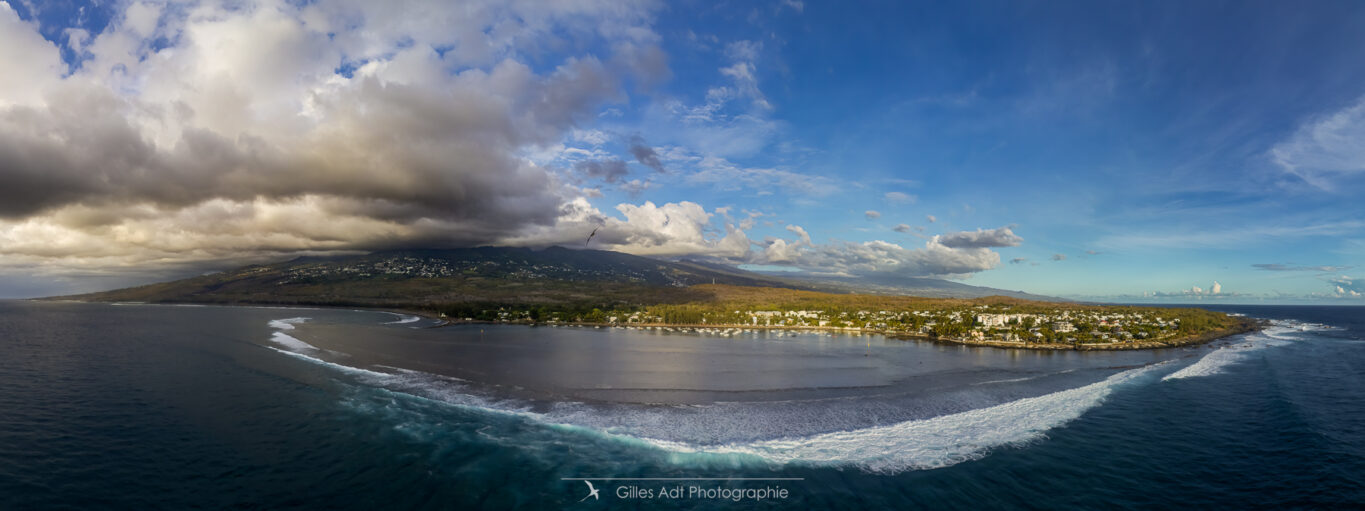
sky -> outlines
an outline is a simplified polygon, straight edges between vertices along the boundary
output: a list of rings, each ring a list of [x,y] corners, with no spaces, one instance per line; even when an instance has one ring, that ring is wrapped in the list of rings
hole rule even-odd
[[[0,297],[30,297],[107,289],[312,254],[422,247],[582,245],[595,228],[591,247],[662,258],[704,259],[753,269],[865,278],[928,277],[1074,299],[1124,302],[1365,304],[1365,2],[900,2],[406,1],[0,2],[0,251]]]

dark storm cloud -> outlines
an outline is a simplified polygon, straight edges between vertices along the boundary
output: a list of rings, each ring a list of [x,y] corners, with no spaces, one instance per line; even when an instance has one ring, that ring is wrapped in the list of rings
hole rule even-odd
[[[986,230],[968,231],[949,233],[939,236],[939,242],[948,247],[957,248],[977,248],[1018,246],[1023,239],[1014,234],[1009,227],[1001,227],[993,230]]]
[[[590,160],[577,162],[574,166],[575,169],[585,176],[595,179],[600,179],[609,183],[614,183],[627,175],[628,171],[627,165],[625,161],[618,159],[611,159],[609,160]]]
[[[657,172],[664,173],[666,170],[657,152],[651,147],[647,145],[642,137],[637,135],[630,138],[629,150],[639,163],[651,168]]]

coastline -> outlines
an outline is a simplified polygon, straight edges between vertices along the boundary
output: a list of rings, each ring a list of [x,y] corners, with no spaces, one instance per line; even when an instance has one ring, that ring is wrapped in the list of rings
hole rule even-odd
[[[617,323],[559,322],[555,323],[520,320],[490,321],[443,317],[437,312],[412,309],[354,306],[253,303],[177,302],[111,302],[76,300],[65,300],[83,303],[124,303],[150,305],[189,305],[243,307],[268,307],[286,309],[323,309],[365,311],[409,315],[440,323],[422,328],[438,328],[461,325],[506,325],[643,329],[713,330],[725,331],[738,330],[813,331],[865,335],[881,335],[890,339],[923,341],[964,346],[1047,351],[1131,351],[1193,346],[1240,334],[1261,330],[1266,326],[1265,320],[1241,317],[1237,326],[1162,341],[1074,345],[949,338],[917,333],[848,327],[788,325],[698,324],[641,323],[621,324]],[[28,299],[38,301],[54,301],[47,299]]]
[[[1230,336],[1256,331],[1265,327],[1265,321],[1244,317],[1237,326],[1168,340],[1136,343],[1086,344],[1082,345],[1031,343],[946,338],[923,334],[851,327],[742,325],[738,324],[683,324],[649,323],[616,324],[608,323],[570,322],[549,323],[545,322],[468,320],[443,318],[444,323],[428,328],[436,328],[459,325],[507,325],[597,328],[705,330],[729,331],[734,330],[817,331],[863,335],[880,335],[891,339],[925,341],[947,344],[1006,349],[1019,349],[1053,351],[1065,350],[1082,351],[1122,351],[1159,349],[1200,345]]]

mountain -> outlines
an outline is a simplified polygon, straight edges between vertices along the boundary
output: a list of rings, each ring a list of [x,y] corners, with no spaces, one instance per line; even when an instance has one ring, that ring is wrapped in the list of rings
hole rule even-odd
[[[1005,296],[1027,300],[1061,302],[1070,301],[1059,298],[1033,294],[1022,291],[1012,291],[980,286],[975,286],[941,279],[917,277],[826,277],[811,276],[802,278],[811,284],[831,289],[843,289],[847,292],[864,292],[880,294],[903,295],[936,298],[975,298],[993,296]]]
[[[63,298],[102,301],[226,303],[254,303],[422,308],[461,303],[495,305],[549,304],[591,306],[639,305],[706,301],[706,294],[688,287],[699,284],[717,284],[863,294],[913,294],[921,296],[962,298],[1001,295],[1048,300],[1042,297],[931,279],[908,279],[896,286],[827,279],[813,280],[752,272],[729,266],[697,261],[666,261],[608,251],[567,249],[558,246],[540,250],[505,247],[481,247],[460,249],[384,251],[352,256],[308,256],[273,264],[252,266],[170,282]]]

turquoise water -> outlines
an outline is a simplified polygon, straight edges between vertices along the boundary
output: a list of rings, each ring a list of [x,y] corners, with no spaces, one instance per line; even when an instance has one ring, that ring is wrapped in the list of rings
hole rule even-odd
[[[1042,353],[945,346],[858,336],[737,334],[727,337],[616,330],[497,327],[424,328],[429,323],[386,313],[326,310],[0,302],[0,508],[214,508],[470,509],[619,508],[1096,508],[1125,507],[1342,508],[1365,503],[1365,307],[1245,307],[1228,309],[1277,321],[1273,328],[1200,348],[1126,353]],[[686,496],[693,489],[784,489],[786,498],[726,500],[726,494]],[[589,489],[582,479],[592,481],[601,494],[582,503]],[[626,481],[607,478],[676,478],[680,481]],[[694,478],[769,478],[774,480],[700,480]],[[658,495],[680,486],[683,498]]]

